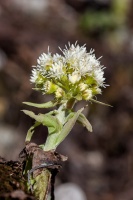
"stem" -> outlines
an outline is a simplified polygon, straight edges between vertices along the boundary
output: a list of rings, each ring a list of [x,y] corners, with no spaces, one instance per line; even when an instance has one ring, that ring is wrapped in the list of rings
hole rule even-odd
[[[64,157],[56,152],[52,151],[43,151],[39,146],[34,143],[27,143],[25,147],[22,152],[23,154],[24,163],[26,162],[26,165],[24,164],[24,171],[22,172],[28,173],[28,178],[29,176],[28,183],[29,183],[28,186],[32,189],[35,196],[38,200],[48,200],[48,196],[50,192],[50,200],[54,200],[54,183],[55,177],[59,170],[61,166],[61,162],[66,160],[66,157]]]
[[[55,134],[51,134],[53,135],[48,135],[45,145],[42,146],[41,144],[43,150],[45,151],[54,150],[56,149],[55,142],[56,142],[56,138],[57,138]],[[58,134],[57,135],[58,137]]]
[[[35,122],[35,124],[29,129],[26,137],[25,142],[30,142],[33,134],[34,133],[34,129],[41,124],[39,122]]]
[[[73,98],[72,98],[67,102],[66,107],[69,111],[70,110],[73,108],[76,102],[77,101]]]
[[[56,140],[58,136],[60,133],[55,133],[53,134],[48,134],[48,136],[44,146],[42,147],[44,151],[54,150],[53,149],[55,150],[56,149],[56,145],[54,144],[56,144]],[[58,108],[56,116],[57,118],[61,123],[63,125],[65,122],[66,109],[65,108],[66,104],[61,105],[59,108]]]
[[[35,197],[39,200],[47,200],[47,198],[48,196],[51,183],[51,178],[52,174],[51,173],[48,169],[44,169],[36,178],[35,176],[35,183],[33,189],[34,189],[34,193]]]
[[[56,174],[52,176],[51,172],[47,169],[45,169],[45,170],[41,172],[41,174],[36,177],[35,180],[36,182],[34,186],[35,186],[34,191],[37,198],[39,195],[39,200],[45,200],[47,197],[49,185],[52,184],[51,187],[51,191],[52,191],[51,195],[51,199],[55,200],[54,199],[54,182],[55,176]],[[55,115],[58,120],[59,120],[62,125],[62,130],[66,122],[66,118],[69,112],[73,107],[75,103],[75,99],[71,99],[66,103],[62,104],[58,109],[56,115]],[[48,134],[48,136],[46,142],[44,146],[42,146],[44,152],[49,152],[50,150],[54,150],[56,149],[57,141],[58,136],[59,138],[60,130],[59,132],[52,134]],[[58,173],[58,170],[57,171]]]
[[[73,108],[76,101],[73,97],[72,99],[71,99],[66,103],[62,104],[58,109],[57,112],[56,117],[60,122],[62,124],[62,128],[63,127],[66,121],[66,118],[68,114],[68,111],[72,109]],[[48,134],[48,136],[44,146],[42,146],[42,147],[44,151],[55,150],[56,148],[56,142],[58,137],[60,133],[59,131],[58,133],[50,134]]]

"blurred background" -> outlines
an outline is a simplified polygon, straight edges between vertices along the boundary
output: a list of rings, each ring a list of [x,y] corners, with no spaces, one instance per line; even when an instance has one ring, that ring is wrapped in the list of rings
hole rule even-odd
[[[74,44],[77,40],[80,45],[86,44],[87,50],[95,49],[96,58],[103,56],[100,63],[106,67],[105,71],[106,83],[111,85],[103,90],[103,94],[98,96],[98,100],[112,105],[113,107],[107,107],[96,104],[90,104],[85,113],[93,127],[93,133],[88,133],[86,129],[77,124],[71,133],[58,149],[58,152],[68,156],[68,160],[64,165],[56,180],[56,185],[62,187],[66,184],[66,186],[72,189],[72,194],[80,192],[82,198],[77,197],[76,200],[133,200],[133,133],[132,129],[133,123],[133,0],[35,0],[1,0],[0,3],[0,155],[9,160],[16,160],[20,151],[24,146],[24,140],[28,129],[33,124],[33,120],[26,116],[20,111],[23,109],[29,109],[38,112],[35,108],[29,108],[21,103],[25,101],[40,103],[47,101],[49,97],[45,97],[37,92],[32,90],[32,86],[29,81],[32,65],[36,65],[36,61],[40,54],[47,51],[48,46],[50,46],[50,51],[54,53],[59,52],[58,45],[62,48],[69,42]],[[40,126],[36,131],[32,141],[38,144],[43,143],[47,135],[47,128]],[[66,190],[61,189],[64,193],[57,191],[58,200],[65,200],[65,191],[67,195],[70,190]],[[43,109],[39,112],[45,112]]]

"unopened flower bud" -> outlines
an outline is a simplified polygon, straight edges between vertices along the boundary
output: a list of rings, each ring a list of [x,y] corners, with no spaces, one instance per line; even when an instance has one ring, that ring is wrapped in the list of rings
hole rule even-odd
[[[44,90],[46,94],[50,94],[56,91],[57,87],[58,86],[54,84],[50,81],[46,81],[43,87]]]
[[[81,83],[79,85],[79,89],[81,92],[85,90],[85,88],[86,90],[88,86],[86,85],[88,84]]]
[[[83,99],[86,100],[90,100],[92,97],[92,90],[90,89],[86,89],[83,93]]]
[[[62,88],[58,88],[55,93],[55,97],[58,99],[63,97],[65,93],[63,89]]]
[[[97,87],[98,88],[94,88],[93,90],[93,94],[101,94],[102,93],[101,89]]]

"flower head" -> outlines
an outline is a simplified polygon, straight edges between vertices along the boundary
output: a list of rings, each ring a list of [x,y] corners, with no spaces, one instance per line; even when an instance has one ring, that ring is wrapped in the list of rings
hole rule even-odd
[[[67,101],[73,98],[80,100],[84,99],[85,100],[91,100],[93,96],[97,94],[101,94],[101,88],[106,86],[104,82],[105,81],[103,67],[100,63],[99,59],[96,59],[94,52],[95,51],[91,49],[89,53],[87,51],[85,45],[80,47],[77,43],[73,44],[68,43],[68,46],[65,46],[65,49],[60,49],[63,55],[56,54],[52,55],[48,50],[47,54],[43,53],[37,61],[37,66],[34,66],[31,77],[30,81],[35,84],[35,87],[40,90],[45,94],[54,94],[55,99],[60,100]]]

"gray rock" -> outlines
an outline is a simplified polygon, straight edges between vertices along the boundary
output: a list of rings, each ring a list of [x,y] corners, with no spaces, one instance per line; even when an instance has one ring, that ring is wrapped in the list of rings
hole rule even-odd
[[[23,149],[24,145],[24,134],[22,134],[22,132],[18,129],[12,126],[10,126],[6,124],[0,124],[0,156],[3,157],[8,160],[16,160],[20,151]]]
[[[83,190],[77,185],[73,183],[67,183],[63,184],[59,186],[55,189],[55,200],[87,200],[86,196]]]

